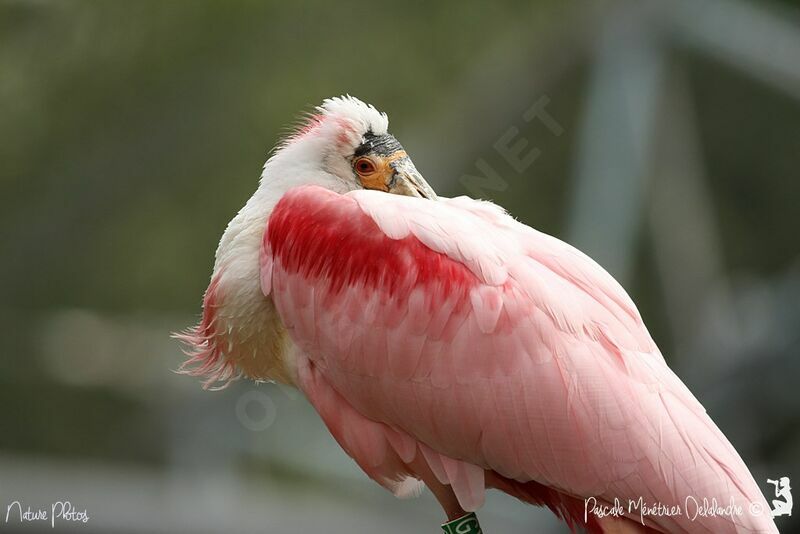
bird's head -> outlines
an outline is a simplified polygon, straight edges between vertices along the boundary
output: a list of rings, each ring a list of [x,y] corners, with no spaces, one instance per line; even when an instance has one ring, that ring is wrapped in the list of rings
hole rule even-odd
[[[286,335],[271,300],[263,297],[260,284],[259,260],[265,228],[271,211],[283,195],[291,188],[304,185],[318,185],[342,194],[361,188],[436,200],[436,194],[419,173],[399,142],[388,132],[388,116],[355,98],[346,96],[326,100],[295,133],[282,142],[265,165],[258,189],[228,225],[217,248],[214,272],[204,300],[203,318],[199,326],[177,336],[189,344],[191,357],[182,368],[184,372],[207,377],[206,385],[226,381],[243,374],[259,380],[276,380],[291,384],[291,363],[287,363]]]
[[[277,183],[282,188],[306,184],[316,184],[341,192],[359,189],[370,189],[396,194],[436,199],[435,193],[415,167],[410,158],[396,138],[388,133],[388,116],[354,97],[344,96],[325,100],[296,132],[285,140],[266,164],[262,178],[262,186],[273,189]]]

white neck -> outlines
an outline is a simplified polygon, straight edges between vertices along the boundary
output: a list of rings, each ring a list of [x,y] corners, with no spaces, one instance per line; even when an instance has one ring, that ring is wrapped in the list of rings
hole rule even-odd
[[[293,362],[289,361],[291,352],[289,340],[271,299],[261,292],[259,256],[269,216],[284,193],[293,187],[306,184],[314,184],[343,193],[351,188],[336,176],[305,165],[290,165],[286,148],[266,163],[258,189],[228,225],[217,248],[213,277],[217,279],[221,297],[216,318],[226,349],[225,357],[231,361],[247,376],[261,380],[275,380],[288,383],[293,383]]]

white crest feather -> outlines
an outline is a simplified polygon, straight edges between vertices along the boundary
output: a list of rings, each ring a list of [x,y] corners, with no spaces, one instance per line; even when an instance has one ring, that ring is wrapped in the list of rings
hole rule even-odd
[[[355,97],[348,95],[330,98],[327,99],[316,109],[322,114],[326,116],[334,116],[344,118],[361,124],[364,132],[371,130],[375,135],[382,135],[388,133],[388,118],[386,114],[379,111],[373,106],[365,103]]]

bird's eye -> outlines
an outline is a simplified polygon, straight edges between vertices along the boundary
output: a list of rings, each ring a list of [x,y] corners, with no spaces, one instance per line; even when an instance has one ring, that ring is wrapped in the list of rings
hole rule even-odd
[[[373,161],[365,157],[356,159],[353,165],[355,170],[359,175],[364,176],[370,175],[376,172],[376,167]]]

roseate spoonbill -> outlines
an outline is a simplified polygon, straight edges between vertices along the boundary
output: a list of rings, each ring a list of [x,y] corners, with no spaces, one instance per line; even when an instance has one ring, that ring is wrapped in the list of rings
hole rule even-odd
[[[777,532],[764,497],[739,455],[663,358],[635,306],[621,286],[594,261],[566,243],[521,224],[492,203],[465,198],[438,198],[388,129],[386,115],[350,96],[326,100],[299,131],[282,143],[265,165],[257,191],[230,223],[220,241],[200,325],[179,336],[191,346],[183,371],[206,378],[207,387],[242,376],[294,385],[305,394],[339,444],[373,480],[402,497],[428,486],[448,517],[447,532],[479,532],[473,512],[483,504],[485,488],[495,488],[533,504],[547,506],[572,527],[582,526],[593,532]],[[709,507],[732,505],[731,513],[701,513]]]

